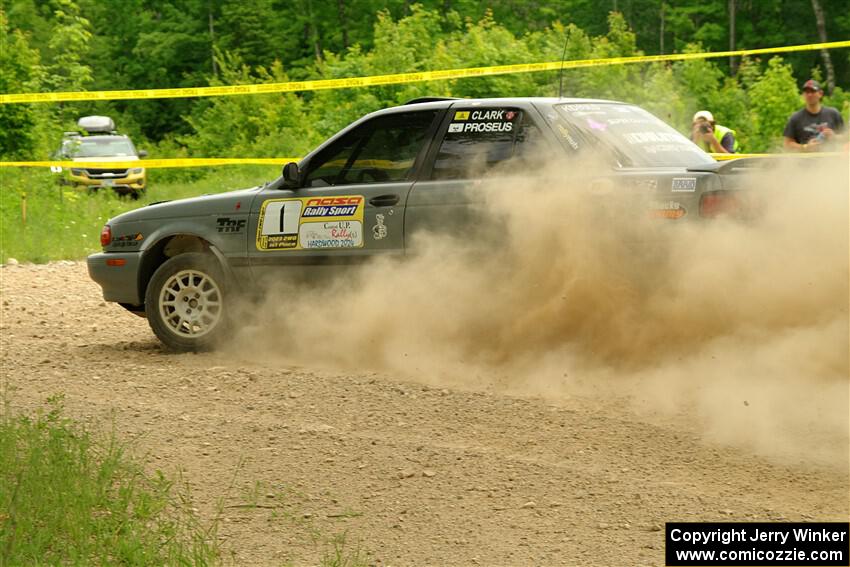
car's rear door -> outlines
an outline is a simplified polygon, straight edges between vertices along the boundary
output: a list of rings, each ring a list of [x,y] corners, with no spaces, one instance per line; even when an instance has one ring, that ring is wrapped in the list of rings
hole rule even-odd
[[[413,180],[424,158],[427,146],[443,112],[432,108],[383,113],[360,122],[343,132],[302,162],[302,186],[295,189],[265,189],[252,203],[248,248],[249,263],[256,278],[276,277],[277,268],[301,265],[336,265],[357,263],[374,254],[394,254],[403,252],[403,212]]]
[[[496,101],[493,105],[485,102],[459,102],[452,105],[440,126],[418,180],[411,190],[405,211],[405,248],[414,249],[422,235],[445,232],[472,237],[472,232],[482,229],[481,219],[487,190],[527,182],[539,167],[531,164],[545,158],[555,142],[549,138],[548,128],[540,127],[540,117],[532,105],[521,101],[501,104]]]

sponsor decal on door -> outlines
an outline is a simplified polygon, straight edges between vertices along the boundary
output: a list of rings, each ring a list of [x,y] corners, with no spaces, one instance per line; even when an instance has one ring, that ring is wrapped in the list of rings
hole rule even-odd
[[[365,198],[361,195],[344,195],[344,196],[310,197],[266,200],[261,207],[256,239],[256,248],[262,251],[281,250],[330,249],[359,248],[363,246],[363,218]]]

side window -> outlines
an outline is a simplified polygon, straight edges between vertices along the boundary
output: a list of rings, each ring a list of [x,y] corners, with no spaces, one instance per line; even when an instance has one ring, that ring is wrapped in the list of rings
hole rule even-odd
[[[349,132],[327,148],[311,161],[306,178],[306,187],[317,187],[350,184],[395,182],[407,179],[437,114],[436,110],[385,115],[371,120]]]
[[[521,164],[527,164],[538,160],[533,157],[540,154],[536,151],[543,142],[541,131],[518,109],[487,108],[471,110],[454,111],[454,115],[439,149],[432,172],[432,179],[460,179],[481,177],[494,168],[513,158],[519,159]]]

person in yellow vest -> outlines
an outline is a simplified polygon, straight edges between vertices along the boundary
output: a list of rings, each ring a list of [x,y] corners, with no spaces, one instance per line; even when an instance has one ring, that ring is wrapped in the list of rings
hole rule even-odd
[[[691,140],[707,152],[712,153],[737,153],[739,150],[739,144],[737,140],[735,131],[727,127],[717,124],[711,112],[706,110],[702,110],[695,113],[693,117],[692,124]]]

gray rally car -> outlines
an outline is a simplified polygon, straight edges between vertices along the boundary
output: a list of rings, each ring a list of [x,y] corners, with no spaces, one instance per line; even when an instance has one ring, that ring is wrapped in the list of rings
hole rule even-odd
[[[378,254],[406,254],[413,234],[422,230],[442,230],[467,221],[477,199],[475,189],[485,175],[498,174],[532,176],[554,160],[566,160],[591,152],[607,161],[608,171],[594,182],[625,195],[650,195],[650,214],[664,222],[696,221],[732,212],[740,205],[731,163],[720,165],[680,133],[639,107],[611,101],[576,99],[512,98],[508,99],[422,99],[369,114],[342,130],[300,161],[285,165],[280,179],[254,188],[146,206],[111,219],[101,231],[102,252],[88,257],[89,274],[103,289],[104,298],[146,316],[154,332],[168,347],[178,350],[200,350],[215,344],[227,327],[231,291],[256,287],[264,278],[317,273],[323,268],[355,264]]]

